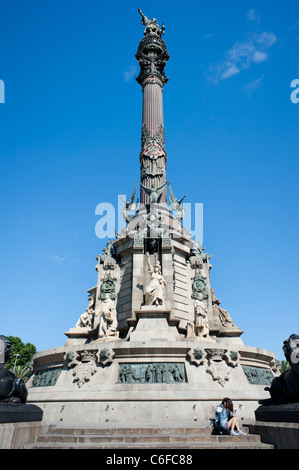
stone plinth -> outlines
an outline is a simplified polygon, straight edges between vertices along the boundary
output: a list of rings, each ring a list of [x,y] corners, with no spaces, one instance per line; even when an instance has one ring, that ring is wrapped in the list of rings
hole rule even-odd
[[[82,343],[82,338],[86,338],[86,341],[94,331],[90,328],[86,328],[80,327],[78,328],[70,328],[70,330],[66,332],[65,333],[65,334],[68,338],[66,345],[73,345]]]
[[[137,323],[135,328],[130,335],[130,341],[143,341],[141,342],[162,340],[163,341],[175,341],[180,337],[176,326],[178,322],[169,322],[171,311],[165,309],[161,307],[144,307],[135,312]]]
[[[275,449],[280,450],[287,450],[294,449],[298,450],[299,446],[299,423],[281,422],[269,422],[257,421],[249,424],[243,423],[248,427],[251,434],[256,434],[260,435],[263,443],[269,444],[273,445]]]
[[[275,449],[299,449],[299,403],[294,404],[274,405],[265,406],[265,405],[260,406],[255,412],[256,421],[248,424],[249,429],[251,434],[258,434],[261,436],[262,442],[273,445]]]
[[[141,334],[142,340],[119,340],[102,343],[94,342],[86,344],[67,346],[37,353],[34,358],[33,374],[28,381],[28,402],[38,404],[44,411],[44,421],[49,422],[98,422],[141,423],[146,422],[199,421],[209,423],[209,418],[214,416],[215,408],[225,396],[229,396],[233,401],[238,412],[239,420],[254,420],[254,413],[258,406],[258,401],[268,396],[264,389],[273,376],[263,374],[253,383],[246,369],[254,370],[264,368],[271,372],[272,354],[268,351],[230,343],[229,341],[212,343],[200,340],[190,341],[180,335],[180,339],[172,340],[166,339],[177,335],[177,327],[168,321],[168,312],[156,310],[154,315],[144,309],[139,309],[136,313],[135,331],[136,337]],[[164,364],[170,374],[177,364],[180,371],[184,370],[183,380],[173,375],[174,381],[159,379],[158,368]],[[157,378],[149,380],[135,373],[138,368],[146,368],[148,364],[152,364]],[[145,341],[143,336],[149,334],[141,328],[146,324],[153,340]],[[131,367],[134,373],[125,378],[120,374]]]
[[[299,403],[294,404],[290,404],[267,406],[261,406],[256,410],[255,415],[257,421],[268,422],[294,423],[299,423]]]
[[[4,403],[0,403],[0,423],[30,422],[41,421],[43,416],[43,412],[41,408],[33,404],[24,404]]]

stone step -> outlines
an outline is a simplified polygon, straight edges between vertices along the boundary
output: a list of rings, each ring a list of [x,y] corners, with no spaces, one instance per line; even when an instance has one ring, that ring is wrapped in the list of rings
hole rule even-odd
[[[187,434],[198,435],[211,435],[212,428],[208,427],[209,428],[151,428],[147,427],[141,428],[96,428],[88,428],[60,427],[50,426],[48,433],[58,435],[58,434],[69,435],[111,435],[115,436],[120,435],[168,435],[176,434],[183,435]]]
[[[175,435],[173,434],[182,435],[211,435],[212,429],[211,427],[199,428],[201,427],[183,428],[170,428],[158,427],[154,428],[146,427],[130,428],[114,427],[110,428],[76,427],[62,427],[50,426],[48,432],[49,434],[78,435],[130,435]],[[248,433],[248,427],[242,427],[243,432]]]
[[[259,442],[236,442],[228,441],[223,443],[215,442],[202,442],[194,444],[172,444],[160,444],[156,443],[151,445],[147,444],[121,444],[116,446],[115,444],[110,445],[90,444],[82,444],[40,443],[28,444],[21,447],[24,449],[83,449],[122,450],[141,450],[157,449],[166,450],[189,449],[191,450],[202,449],[266,449],[264,450],[273,449],[273,446]]]
[[[257,435],[233,436],[218,436],[204,435],[200,436],[194,435],[176,435],[164,436],[158,435],[154,436],[150,435],[133,435],[129,436],[125,435],[119,436],[95,435],[94,436],[86,435],[61,435],[46,434],[37,437],[36,442],[71,443],[79,443],[101,444],[105,445],[111,443],[120,444],[139,443],[150,444],[148,443],[159,444],[177,444],[190,443],[195,444],[207,442],[227,442],[228,440],[231,442],[260,442],[260,437]]]
[[[148,427],[132,428],[120,427],[107,428],[93,427],[59,427],[53,425],[49,427],[48,433],[37,436],[36,441],[30,444],[24,445],[23,448],[30,449],[111,449],[270,449],[274,447],[261,442],[260,436],[251,434],[238,436],[212,436],[210,427],[206,428],[194,427],[188,428],[184,427],[180,428]]]

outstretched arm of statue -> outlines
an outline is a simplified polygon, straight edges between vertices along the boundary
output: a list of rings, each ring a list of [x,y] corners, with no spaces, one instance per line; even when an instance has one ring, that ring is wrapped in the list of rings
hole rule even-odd
[[[142,22],[140,23],[146,25],[147,23],[148,22],[149,22],[148,18],[143,14],[139,7],[137,7],[138,9],[138,11],[142,17]]]
[[[149,254],[148,252],[146,253],[147,259],[147,263],[148,269],[150,274],[154,273],[152,272],[154,271],[152,266],[150,262]]]

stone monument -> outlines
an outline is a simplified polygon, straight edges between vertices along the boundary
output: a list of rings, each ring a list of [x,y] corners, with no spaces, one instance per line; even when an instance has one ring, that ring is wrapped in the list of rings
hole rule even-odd
[[[158,423],[170,421],[208,421],[214,414],[215,406],[227,395],[236,403],[240,419],[252,419],[259,400],[268,397],[264,387],[271,383],[277,371],[275,356],[269,351],[244,345],[241,337],[243,332],[232,320],[227,310],[222,309],[211,285],[211,257],[198,240],[193,240],[183,225],[184,212],[183,201],[185,197],[176,198],[174,184],[166,179],[166,156],[163,109],[163,89],[168,80],[165,74],[165,66],[170,57],[164,40],[165,26],[160,27],[156,19],[150,20],[139,10],[145,30],[136,55],[141,70],[136,80],[142,89],[142,114],[140,164],[139,201],[135,202],[136,184],[131,198],[125,204],[123,215],[126,225],[114,239],[109,241],[97,258],[97,284],[88,290],[88,305],[86,311],[79,315],[74,311],[74,325],[65,333],[67,340],[64,346],[38,353],[33,358],[31,376],[28,385],[30,403],[36,403],[43,409],[45,420],[53,422],[111,422]]]

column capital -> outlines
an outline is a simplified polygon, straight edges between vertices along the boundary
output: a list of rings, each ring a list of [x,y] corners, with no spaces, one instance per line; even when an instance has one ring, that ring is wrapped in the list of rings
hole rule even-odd
[[[140,67],[140,73],[136,80],[143,87],[150,83],[158,83],[162,88],[168,80],[164,71],[165,66],[170,57],[166,49],[166,45],[162,38],[158,34],[152,33],[148,33],[139,43],[137,54],[135,56],[139,63]]]

